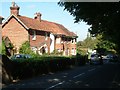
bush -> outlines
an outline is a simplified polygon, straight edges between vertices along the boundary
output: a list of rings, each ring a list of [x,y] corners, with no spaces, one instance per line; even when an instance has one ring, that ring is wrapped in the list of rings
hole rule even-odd
[[[28,59],[24,59],[26,60],[22,59],[22,60],[20,59],[13,60],[13,61],[15,68],[14,72],[13,73],[13,77],[15,78],[22,79],[30,77],[35,77],[33,76],[44,74],[44,73],[46,74],[50,72],[55,72],[60,71],[66,69],[68,69],[71,65],[75,65],[75,59],[69,57],[65,57],[55,56],[57,57],[51,56],[40,56],[40,57]]]
[[[6,50],[4,41],[2,39],[2,42],[0,46],[0,54],[2,54],[6,55]]]
[[[38,56],[34,58],[24,59],[20,59],[12,60],[14,64],[14,69],[15,69],[13,73],[12,71],[13,78],[18,79],[24,79],[37,76],[37,75],[46,74],[50,72],[55,72],[68,69],[72,67],[70,66],[75,66],[76,64],[76,60],[79,66],[81,65],[85,65],[85,56],[77,55],[77,57],[75,56],[68,57],[58,56],[39,56],[38,58]]]
[[[52,55],[63,55],[63,51],[59,52],[58,50],[54,50],[51,54]]]
[[[38,56],[31,50],[30,45],[28,41],[24,42],[26,43],[23,43],[19,50],[20,53],[25,54],[30,54],[32,56]]]

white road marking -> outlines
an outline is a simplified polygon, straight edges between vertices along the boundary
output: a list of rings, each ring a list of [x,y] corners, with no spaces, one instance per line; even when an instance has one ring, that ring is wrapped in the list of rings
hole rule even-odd
[[[86,73],[82,73],[80,74],[75,76],[72,78],[76,78]]]
[[[88,70],[89,72],[95,70],[97,68],[93,68],[93,69]]]
[[[61,82],[50,87],[44,90],[48,90],[55,87],[64,83],[66,81],[62,81],[64,82]]]

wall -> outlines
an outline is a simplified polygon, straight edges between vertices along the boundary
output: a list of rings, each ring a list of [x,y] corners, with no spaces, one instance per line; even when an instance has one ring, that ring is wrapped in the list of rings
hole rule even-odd
[[[31,29],[30,31],[29,29],[30,39],[29,37],[30,41],[30,46],[33,47],[37,47],[35,48],[39,50],[43,47],[47,47],[47,52],[45,53],[49,53],[50,49],[49,51],[50,47],[50,37],[48,32],[47,35],[48,33],[47,40],[45,36],[46,36],[46,32],[38,30],[35,30],[33,31],[36,31],[36,40],[32,40],[33,30]]]
[[[11,18],[2,29],[2,36],[8,36],[8,37],[16,48],[17,48],[17,52],[20,46],[21,48],[21,46],[24,42],[29,40],[29,37],[28,32],[15,18]]]

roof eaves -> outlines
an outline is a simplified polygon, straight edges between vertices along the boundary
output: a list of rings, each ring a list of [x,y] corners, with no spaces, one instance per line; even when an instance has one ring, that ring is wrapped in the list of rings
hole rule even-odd
[[[6,23],[10,20],[11,17],[12,19],[12,16],[20,23],[28,30],[29,29],[19,18],[12,14],[12,15],[9,16],[5,21],[2,26],[2,29],[4,27]]]

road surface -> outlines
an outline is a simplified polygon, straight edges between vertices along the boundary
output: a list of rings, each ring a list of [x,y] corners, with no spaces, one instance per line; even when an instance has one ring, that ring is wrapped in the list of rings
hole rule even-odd
[[[44,90],[59,89],[65,89],[82,88],[120,88],[120,64],[116,63],[112,63],[108,62],[101,65],[89,65],[74,67],[72,69],[58,72],[56,73],[51,73],[47,75],[44,75],[27,80],[24,80],[19,82],[15,84],[8,85],[8,86],[3,88],[3,90],[10,90],[8,89],[15,90],[20,90],[28,88],[29,89],[37,89]]]

